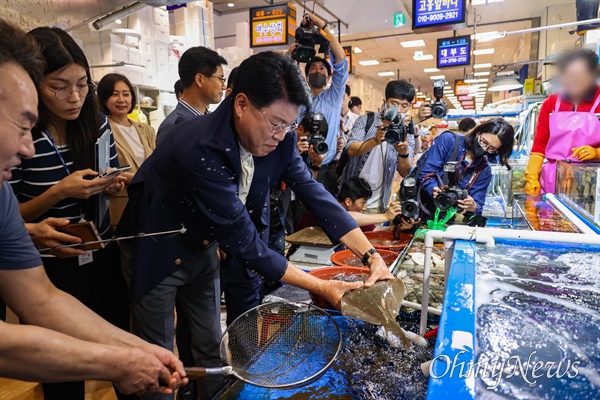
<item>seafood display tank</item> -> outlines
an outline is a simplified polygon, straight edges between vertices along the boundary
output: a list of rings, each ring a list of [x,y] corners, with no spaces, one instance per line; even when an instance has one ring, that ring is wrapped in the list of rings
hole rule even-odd
[[[427,400],[457,399],[600,399],[600,343],[598,334],[600,327],[600,236],[597,241],[593,238],[587,242],[598,244],[580,245],[512,240],[488,249],[469,241],[456,241],[447,283],[445,298],[428,388]]]

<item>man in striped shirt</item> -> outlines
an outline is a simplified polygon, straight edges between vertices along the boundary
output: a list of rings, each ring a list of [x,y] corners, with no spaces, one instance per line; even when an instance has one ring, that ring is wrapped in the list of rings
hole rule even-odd
[[[207,114],[210,105],[220,103],[222,99],[226,81],[222,66],[227,65],[227,61],[215,51],[198,45],[185,51],[180,60],[178,68],[183,91],[176,107],[165,119],[161,124],[157,133],[157,145],[169,137],[175,125],[184,120],[193,117]]]

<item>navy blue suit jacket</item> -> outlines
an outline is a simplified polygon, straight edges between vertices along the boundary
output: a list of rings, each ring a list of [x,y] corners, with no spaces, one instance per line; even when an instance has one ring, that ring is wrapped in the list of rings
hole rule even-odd
[[[159,127],[157,133],[157,137],[156,144],[158,145],[168,137],[172,133],[174,126],[186,119],[191,118],[197,116],[180,102],[178,102],[175,108],[163,121]]]
[[[129,202],[119,225],[119,234],[131,234],[177,229],[183,223],[187,229],[186,234],[167,237],[143,238],[136,239],[136,254],[132,276],[131,295],[133,299],[141,298],[185,261],[205,249],[207,242],[217,241],[229,258],[237,259],[262,278],[272,281],[279,280],[286,271],[288,260],[268,247],[270,186],[280,178],[287,183],[318,221],[334,243],[341,237],[357,227],[356,223],[320,183],[316,182],[297,151],[295,134],[288,134],[275,150],[265,157],[254,157],[255,171],[245,207],[238,197],[238,183],[241,171],[239,144],[233,127],[232,116],[233,107],[231,99],[225,99],[217,110],[209,115],[188,119],[176,125],[173,131],[141,166],[129,187]]]

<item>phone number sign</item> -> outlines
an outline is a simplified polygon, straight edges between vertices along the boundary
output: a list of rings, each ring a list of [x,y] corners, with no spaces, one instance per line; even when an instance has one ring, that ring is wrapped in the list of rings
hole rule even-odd
[[[437,68],[456,67],[470,65],[471,41],[470,36],[461,36],[459,37],[445,38],[437,40]]]
[[[281,19],[279,20],[273,20],[254,22],[252,28],[253,32],[252,37],[252,46],[287,44],[286,19]]]
[[[466,0],[413,0],[413,21],[412,26],[413,30],[444,26],[451,28],[465,23],[466,15]]]

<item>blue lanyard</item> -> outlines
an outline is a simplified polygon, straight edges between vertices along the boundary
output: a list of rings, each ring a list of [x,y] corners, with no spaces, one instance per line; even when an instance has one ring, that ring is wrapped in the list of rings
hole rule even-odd
[[[44,133],[49,140],[62,164],[67,173],[67,176],[71,174],[69,169],[62,155],[54,141],[50,133],[46,130]]]

